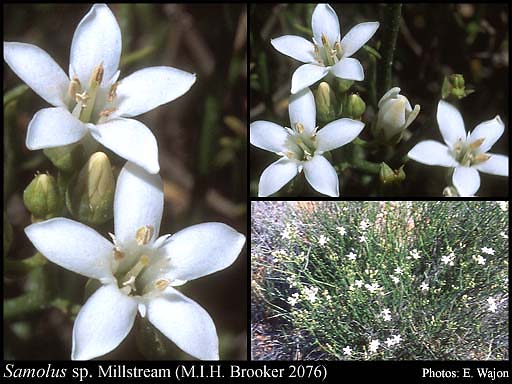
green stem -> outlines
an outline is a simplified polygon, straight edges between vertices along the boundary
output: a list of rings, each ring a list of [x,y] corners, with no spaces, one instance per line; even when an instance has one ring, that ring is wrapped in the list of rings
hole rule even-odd
[[[8,272],[17,273],[26,273],[31,271],[36,268],[40,267],[46,264],[47,260],[44,256],[37,252],[34,256],[24,259],[19,260],[15,260],[4,258],[4,270]]]
[[[379,76],[379,94],[382,95],[391,87],[391,77],[394,52],[400,24],[402,4],[398,3],[399,4],[390,4],[386,5],[384,19],[384,24],[382,50],[383,61],[381,64],[381,70]]]
[[[15,298],[4,300],[4,320],[11,320],[20,318],[26,315],[43,309],[48,306],[48,283],[44,268],[36,268],[29,273],[28,280],[28,292]]]
[[[28,86],[22,84],[10,90],[6,93],[5,94],[3,98],[4,107],[12,101],[16,99],[22,95],[22,94],[28,90]]]
[[[379,174],[380,169],[380,165],[381,164],[372,162],[362,159],[354,159],[354,160],[352,164],[353,168],[355,168],[364,171],[368,173]]]

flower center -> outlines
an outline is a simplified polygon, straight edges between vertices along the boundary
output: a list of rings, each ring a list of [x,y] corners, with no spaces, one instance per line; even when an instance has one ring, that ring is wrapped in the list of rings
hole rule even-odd
[[[76,76],[69,82],[68,95],[70,99],[70,109],[73,115],[86,124],[90,122],[99,123],[106,121],[111,113],[115,111],[113,104],[116,94],[116,90],[119,83],[113,83],[107,94],[101,88],[104,73],[104,69],[101,62],[93,71],[87,88],[84,88]]]
[[[154,232],[154,227],[147,225],[140,228],[136,231],[135,238],[136,246],[130,249],[122,249],[113,236],[115,245],[113,252],[116,273],[114,274],[117,280],[118,288],[125,294],[129,296],[139,296],[151,293],[158,293],[166,289],[172,283],[164,278],[154,278],[161,272],[161,268],[156,268],[156,263],[159,259],[154,248],[147,245],[151,242]]]
[[[465,142],[461,139],[458,140],[453,149],[453,153],[454,157],[459,164],[466,167],[470,167],[484,162],[488,160],[491,156],[487,154],[481,152],[480,147],[484,141],[484,138],[480,138],[471,143]]]
[[[343,56],[343,50],[341,46],[339,41],[334,42],[334,44],[332,47],[326,35],[322,33],[322,46],[314,44],[314,52],[315,60],[322,65],[327,66],[331,66],[335,64],[341,60]]]
[[[306,133],[303,124],[299,123],[296,123],[294,129],[292,129],[292,134],[288,138],[285,144],[287,151],[285,155],[287,158],[296,160],[300,162],[307,161],[311,160],[315,153],[317,148],[316,133],[316,128],[313,132],[313,134]]]

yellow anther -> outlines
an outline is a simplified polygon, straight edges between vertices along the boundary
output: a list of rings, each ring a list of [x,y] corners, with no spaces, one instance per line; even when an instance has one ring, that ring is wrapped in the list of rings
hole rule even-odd
[[[94,70],[91,77],[90,84],[91,87],[100,85],[102,81],[104,73],[104,68],[102,63],[100,63]]]
[[[479,154],[475,156],[473,160],[473,164],[479,164],[486,161],[490,159],[491,156],[487,154]]]
[[[108,102],[112,102],[116,95],[117,88],[120,83],[119,82],[115,82],[111,87],[109,91],[108,100]]]
[[[82,104],[81,108],[85,108],[87,102],[90,98],[87,92],[85,90],[84,92],[75,94],[75,101]]]
[[[99,115],[103,117],[107,117],[114,112],[115,112],[116,109],[115,108],[111,108],[109,109],[105,109],[100,112]]]
[[[330,45],[327,37],[323,32],[322,34],[321,38],[322,42],[322,45],[323,43],[324,47],[330,47]]]
[[[485,138],[482,138],[478,139],[469,145],[472,150],[479,148],[485,140]]]
[[[150,225],[146,225],[146,226],[139,228],[136,233],[136,237],[135,238],[138,245],[147,245],[153,236],[154,232],[154,228]]]
[[[117,247],[115,247],[113,253],[114,251],[114,259],[118,261],[124,258],[124,253]]]
[[[79,94],[81,91],[81,84],[78,78],[75,76],[70,82],[68,89],[68,93],[70,97],[75,98],[77,94]]]
[[[303,133],[305,129],[302,123],[296,123],[295,125],[295,129],[298,133],[302,134]]]
[[[162,291],[167,288],[170,284],[169,280],[161,279],[155,282],[155,288],[161,291]]]

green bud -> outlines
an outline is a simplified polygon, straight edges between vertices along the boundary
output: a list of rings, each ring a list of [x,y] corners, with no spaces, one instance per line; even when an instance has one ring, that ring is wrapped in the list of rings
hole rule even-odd
[[[453,74],[445,77],[443,81],[442,90],[442,99],[461,99],[465,97],[474,92],[474,90],[465,88],[465,82],[464,78],[462,74]]]
[[[357,94],[351,94],[348,98],[347,97],[343,106],[343,116],[351,118],[351,119],[360,120],[366,108],[366,105],[362,98]]]
[[[337,117],[337,113],[336,109],[337,103],[336,97],[334,93],[329,84],[325,82],[321,82],[317,88],[315,96],[315,101],[317,113],[317,117],[319,121],[324,122],[328,122],[333,121]]]
[[[40,219],[45,220],[60,215],[63,205],[63,199],[61,195],[55,178],[48,174],[37,174],[25,190],[23,194],[24,203],[26,207],[36,219]]]
[[[340,93],[343,93],[349,90],[353,84],[355,82],[352,80],[348,80],[344,79],[336,78],[337,87],[337,91]]]
[[[385,184],[398,183],[405,180],[406,176],[403,169],[405,165],[402,165],[399,169],[395,170],[391,169],[385,162],[381,162],[381,167],[379,173],[379,177],[382,183]]]
[[[88,225],[99,225],[104,223],[113,217],[113,203],[115,187],[115,182],[110,161],[105,153],[99,152],[95,152],[90,158],[78,175],[75,182],[71,182],[68,187],[66,195],[66,203],[73,216]]]
[[[85,153],[83,145],[80,143],[75,143],[64,146],[44,149],[43,152],[50,160],[54,165],[55,167],[64,172],[70,172],[76,169],[82,165],[85,160]]]

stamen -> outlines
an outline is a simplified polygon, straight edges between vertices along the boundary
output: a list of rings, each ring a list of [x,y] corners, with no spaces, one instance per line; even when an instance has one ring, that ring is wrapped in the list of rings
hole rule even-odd
[[[491,156],[487,154],[479,154],[475,156],[473,160],[473,164],[479,164],[488,160],[492,157]]]
[[[170,284],[169,280],[161,279],[155,282],[155,288],[161,291],[165,290]]]
[[[112,102],[116,96],[116,92],[117,88],[120,83],[121,82],[115,82],[111,87],[109,91],[108,100],[108,102]]]
[[[340,44],[341,43],[337,41],[334,45],[334,49],[337,55],[338,59],[341,59],[343,56],[343,50]]]
[[[479,148],[485,140],[485,138],[482,138],[478,139],[469,145],[472,150]]]
[[[295,128],[296,131],[300,134],[302,134],[303,133],[305,129],[302,123],[296,123]]]
[[[124,258],[124,253],[116,246],[114,249],[114,258],[117,262],[118,261]]]
[[[69,95],[73,100],[77,94],[81,92],[81,84],[78,78],[75,76],[71,81],[69,85],[68,92]]]
[[[136,233],[136,237],[135,238],[138,245],[147,245],[153,236],[154,232],[154,228],[150,225],[146,225],[146,226],[139,228]]]
[[[99,115],[103,117],[107,117],[112,113],[116,111],[116,108],[111,108],[109,109],[105,109],[100,112]]]

